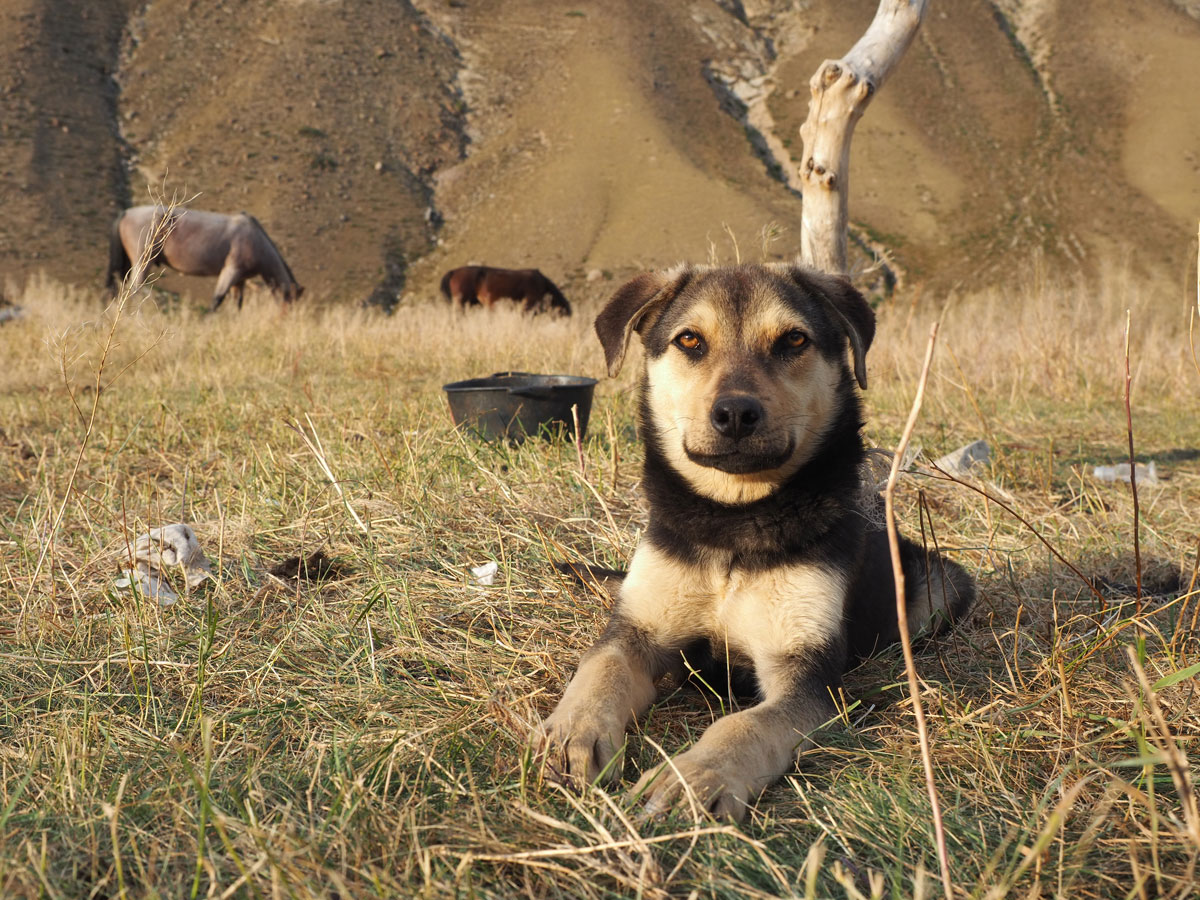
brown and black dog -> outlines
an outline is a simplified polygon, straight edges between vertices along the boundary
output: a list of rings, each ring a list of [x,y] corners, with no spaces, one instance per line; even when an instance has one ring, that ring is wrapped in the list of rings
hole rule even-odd
[[[570,304],[555,284],[537,269],[514,270],[482,266],[465,266],[445,272],[440,285],[442,294],[460,310],[475,304],[490,307],[499,300],[506,299],[520,302],[522,311],[535,313],[550,312],[560,316],[571,316]]]
[[[641,275],[620,288],[595,321],[611,376],[619,371],[632,333],[640,335],[645,354],[639,413],[646,447],[643,484],[650,506],[650,521],[625,577],[608,628],[582,659],[557,708],[532,734],[532,746],[556,776],[573,783],[620,778],[627,727],[653,703],[659,679],[714,659],[751,676],[761,703],[716,720],[690,749],[643,774],[635,789],[654,814],[692,803],[717,815],[741,819],[751,801],[792,766],[796,749],[836,714],[835,701],[843,673],[854,661],[899,639],[893,578],[877,495],[865,489],[861,402],[854,382],[866,387],[865,357],[875,332],[874,312],[848,281],[793,266],[742,265],[734,267],[685,266]],[[975,597],[973,580],[961,566],[905,540],[901,547],[911,631],[930,633],[963,616]]]

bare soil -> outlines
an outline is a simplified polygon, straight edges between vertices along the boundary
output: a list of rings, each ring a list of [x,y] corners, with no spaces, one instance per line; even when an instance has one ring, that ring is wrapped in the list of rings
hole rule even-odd
[[[587,306],[627,273],[681,259],[787,257],[796,250],[799,198],[786,182],[803,152],[796,132],[808,106],[807,80],[822,59],[842,55],[871,21],[876,0],[815,0],[797,7],[784,0],[697,0],[685,3],[512,0],[417,0],[413,3],[262,0],[234,3],[13,0],[0,13],[0,273],[17,282],[40,269],[71,283],[102,281],[109,221],[122,206],[161,196],[187,198],[198,208],[252,211],[266,226],[313,297],[354,302],[431,296],[443,269],[471,262],[538,267]],[[1188,284],[1200,198],[1200,103],[1200,24],[1189,4],[1098,2],[1087,9],[1043,0],[934,4],[921,35],[857,128],[852,168],[851,215],[862,244],[884,250],[908,281],[944,290],[967,284],[1001,284],[1038,257],[1049,267],[1093,269],[1115,255]],[[175,277],[162,284],[203,298],[212,283]]]

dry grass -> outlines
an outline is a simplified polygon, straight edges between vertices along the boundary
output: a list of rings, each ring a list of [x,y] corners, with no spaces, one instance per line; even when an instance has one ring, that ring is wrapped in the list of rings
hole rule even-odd
[[[619,381],[601,383],[582,462],[571,444],[481,445],[452,431],[439,385],[500,369],[601,373],[587,309],[566,323],[481,314],[456,323],[440,305],[404,307],[391,319],[346,309],[278,311],[263,301],[210,317],[131,303],[113,327],[96,298],[42,282],[23,292],[28,318],[0,327],[0,645],[0,894],[7,897],[355,896],[576,897],[934,896],[936,852],[898,648],[849,675],[848,728],[831,730],[739,829],[712,822],[632,822],[620,794],[572,796],[537,781],[521,751],[529,721],[546,712],[606,616],[606,602],[562,583],[547,562],[568,552],[614,566],[628,559],[641,525],[629,366]],[[1044,285],[1032,282],[986,296],[897,298],[871,351],[870,439],[891,447],[908,409],[930,318],[943,314],[941,341],[916,438],[932,456],[984,435],[998,452],[980,486],[1020,514],[1099,587],[1100,600],[1019,522],[972,490],[915,472],[897,495],[903,529],[935,539],[978,573],[983,596],[974,617],[948,640],[916,648],[956,891],[959,896],[1186,897],[1196,890],[1200,830],[1187,760],[1196,747],[1195,510],[1200,504],[1200,394],[1187,349],[1187,300],[1116,273],[1094,285]],[[218,572],[217,582],[167,610],[111,586],[129,542],[148,526],[190,521]],[[1139,454],[1170,477],[1140,494],[1147,603],[1133,614],[1130,489],[1089,479],[1087,465],[1125,459],[1122,338],[1126,306],[1133,307],[1134,423]],[[690,740],[721,710],[718,699],[684,691],[662,699],[632,741],[628,773]],[[266,573],[279,560],[321,548],[350,571],[337,581],[299,584]],[[475,586],[467,569],[489,559],[502,566],[495,586]],[[339,493],[293,424],[318,437]]]

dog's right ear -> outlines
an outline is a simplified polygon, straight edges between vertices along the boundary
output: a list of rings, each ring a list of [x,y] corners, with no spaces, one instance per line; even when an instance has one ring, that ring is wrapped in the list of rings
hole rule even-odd
[[[650,316],[659,312],[680,292],[692,277],[692,268],[687,267],[643,273],[621,286],[597,317],[595,323],[595,329],[603,347],[609,376],[614,377],[619,373],[632,333],[640,330],[652,320]]]
[[[873,340],[876,328],[876,317],[868,302],[853,286],[846,276],[834,275],[792,264],[788,269],[791,279],[807,291],[814,293],[822,300],[827,310],[846,334],[853,352],[855,378],[863,390],[867,388],[866,354]]]

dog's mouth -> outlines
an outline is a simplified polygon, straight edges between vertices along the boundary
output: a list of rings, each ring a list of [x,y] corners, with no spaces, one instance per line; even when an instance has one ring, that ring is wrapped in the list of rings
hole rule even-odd
[[[718,470],[730,474],[749,474],[777,469],[783,466],[793,455],[795,447],[794,439],[789,438],[787,445],[780,453],[766,448],[732,447],[728,450],[716,451],[698,451],[684,445],[683,449],[689,460],[697,465]]]

